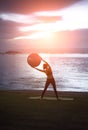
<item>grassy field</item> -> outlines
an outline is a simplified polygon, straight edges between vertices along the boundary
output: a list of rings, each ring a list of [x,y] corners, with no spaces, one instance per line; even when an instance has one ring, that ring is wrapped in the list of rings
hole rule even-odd
[[[41,91],[0,91],[0,130],[88,130],[88,94],[86,93],[79,93],[61,92],[60,91],[59,96],[64,97],[72,97],[75,99],[72,101],[68,100],[64,101],[66,100],[30,100],[29,97],[32,96],[39,96],[41,93]],[[47,96],[53,96],[55,95],[51,92],[49,92],[48,91]]]

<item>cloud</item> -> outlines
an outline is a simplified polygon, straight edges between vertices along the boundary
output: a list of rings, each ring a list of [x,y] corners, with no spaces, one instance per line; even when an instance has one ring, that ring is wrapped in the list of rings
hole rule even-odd
[[[31,24],[32,24],[39,21],[40,20],[36,20],[38,19],[31,14],[29,15],[25,15],[13,13],[1,13],[0,16],[0,18],[6,21],[10,21],[18,23]]]
[[[0,39],[11,39],[17,36],[21,35],[21,32],[18,31],[18,24],[15,23],[10,21],[5,21],[1,19],[0,20]]]
[[[49,10],[47,11],[51,10],[55,10],[64,8],[70,5],[75,3],[76,2],[81,0],[0,0],[0,12],[11,13],[9,12],[13,13],[17,13],[20,14],[20,13],[24,14],[28,14],[36,11],[40,11]]]
[[[24,16],[24,14],[8,13],[0,13],[1,25],[0,23],[1,27],[0,29],[4,31],[1,31],[0,34],[1,34],[0,37],[3,38],[12,38],[12,36],[17,36],[18,33],[18,37],[20,33],[24,35],[24,31],[19,31],[22,30],[18,28],[21,28],[25,30],[26,27],[28,31],[29,29],[29,35],[32,32],[40,30],[38,31],[43,31],[40,29],[44,29],[45,32],[47,29],[52,30],[53,26],[52,27],[53,22],[55,22],[61,19],[61,16],[55,15],[57,16],[53,16],[53,14],[51,15],[50,13],[50,16],[38,16],[40,15],[36,13],[38,12],[35,12],[28,15],[26,13]],[[10,29],[11,27],[11,31]]]
[[[63,33],[62,37],[59,32],[65,30],[63,31],[69,30],[88,28],[88,21],[87,17],[88,11],[88,1],[86,0],[82,1],[78,0],[0,0],[0,39],[2,39],[4,44],[4,41],[5,43],[7,39],[22,39],[22,43],[23,42],[23,38],[30,39],[34,38],[34,37],[38,38],[39,35],[43,35],[41,37],[44,35],[49,33],[50,32],[54,32],[54,35],[55,33],[57,39],[56,41],[58,44],[58,36],[61,36],[61,40],[63,43],[63,37],[67,36],[67,42],[69,42],[69,34],[67,35],[62,32]],[[88,38],[85,38],[88,36],[83,35],[80,37],[75,37],[71,39],[74,40],[74,38],[76,38],[77,42],[82,36],[82,38],[84,38],[85,42],[88,41]],[[79,34],[80,33],[76,34],[79,35]]]

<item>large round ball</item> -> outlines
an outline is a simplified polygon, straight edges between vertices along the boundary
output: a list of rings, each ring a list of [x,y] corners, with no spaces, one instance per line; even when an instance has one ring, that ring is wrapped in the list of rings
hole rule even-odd
[[[30,66],[33,67],[37,67],[41,62],[41,58],[37,53],[33,53],[31,54],[27,57],[27,61]]]

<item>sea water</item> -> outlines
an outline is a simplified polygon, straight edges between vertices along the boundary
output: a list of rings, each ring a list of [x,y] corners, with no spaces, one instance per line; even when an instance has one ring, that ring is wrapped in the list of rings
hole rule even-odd
[[[54,77],[56,82],[57,90],[59,91],[63,91],[88,92],[88,54],[39,54],[41,57],[49,63],[52,69]],[[10,54],[0,54],[0,90],[43,90],[46,81],[46,77],[45,73],[41,72],[40,72],[37,70],[28,65],[27,60],[28,54],[14,54],[16,55]],[[53,90],[52,86],[50,85],[48,89],[49,90]]]

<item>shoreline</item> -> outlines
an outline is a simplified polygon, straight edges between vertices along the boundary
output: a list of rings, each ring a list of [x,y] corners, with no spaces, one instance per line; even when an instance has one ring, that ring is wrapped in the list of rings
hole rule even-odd
[[[16,93],[23,94],[21,93],[26,94],[30,94],[32,97],[32,95],[36,96],[40,96],[42,92],[42,90],[0,90],[0,93]],[[58,92],[58,96],[60,96],[65,97],[63,96],[71,97],[69,96],[78,97],[83,97],[88,96],[88,92],[79,92],[65,91],[56,91]],[[54,91],[47,90],[44,96],[55,96],[55,95]]]

